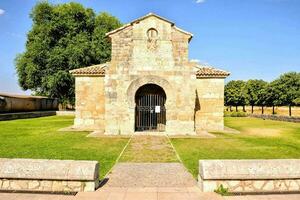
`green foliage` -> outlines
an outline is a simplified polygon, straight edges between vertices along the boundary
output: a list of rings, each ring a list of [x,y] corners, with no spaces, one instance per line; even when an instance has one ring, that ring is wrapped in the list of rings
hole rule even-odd
[[[294,105],[300,105],[300,97],[297,97],[297,98],[293,100]]]
[[[280,105],[295,105],[299,102],[300,94],[300,73],[294,72],[290,72],[282,75],[271,83],[272,87],[275,88],[276,92],[278,95],[278,101]]]
[[[261,98],[265,88],[267,87],[267,82],[266,82],[262,80],[249,80],[246,82],[245,89],[245,94],[247,101],[248,104],[252,106],[260,105]]]
[[[224,114],[225,117],[247,117],[247,113],[245,112],[237,112],[235,111],[231,112],[225,111]]]
[[[33,23],[31,30],[27,33],[26,51],[16,56],[15,60],[18,77],[19,85],[25,90],[29,89],[33,91],[37,94],[52,97],[59,98],[60,102],[65,102],[74,103],[74,78],[67,72],[70,70],[91,65],[105,62],[110,60],[111,46],[104,34],[121,26],[121,24],[118,19],[106,13],[100,13],[97,17],[92,9],[86,8],[77,3],[68,3],[56,5],[43,1],[36,4],[30,15],[32,19]]]
[[[245,88],[246,84],[244,81],[240,80],[233,80],[229,82],[228,82],[225,87],[225,105],[231,105],[235,106],[242,105],[246,105],[246,101]]]
[[[300,73],[294,72],[290,72],[282,75],[278,78],[270,83],[268,83],[262,80],[249,80],[245,83],[239,80],[237,81],[231,81],[226,84],[225,89],[225,105],[234,106],[242,106],[246,104],[253,106],[282,106],[287,105],[289,106],[300,105]]]
[[[228,194],[228,188],[226,188],[221,184],[220,184],[217,189],[214,190],[214,192],[223,196],[229,195]]]

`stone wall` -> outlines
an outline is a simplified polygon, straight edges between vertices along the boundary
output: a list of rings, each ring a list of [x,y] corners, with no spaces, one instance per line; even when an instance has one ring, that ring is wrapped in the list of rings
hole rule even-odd
[[[112,54],[111,61],[105,72],[105,77],[76,77],[76,111],[75,128],[99,129],[110,135],[125,134],[133,134],[135,131],[135,96],[138,89],[144,85],[149,84],[155,84],[161,87],[166,94],[166,121],[165,134],[196,134],[197,130],[223,130],[223,116],[224,78],[217,78],[197,79],[195,65],[188,61],[188,45],[192,35],[179,29],[172,23],[159,17],[153,15],[149,15],[141,20],[135,21],[108,35],[112,44]]]
[[[300,192],[300,160],[294,159],[278,159],[276,160],[203,160],[199,161],[199,171],[198,182],[202,191],[207,192],[212,192],[222,185],[224,188],[228,188],[228,192],[240,193],[244,192],[248,193],[273,192]]]
[[[8,113],[0,113],[0,121],[9,120],[21,119],[34,118],[40,117],[51,116],[56,115],[56,111],[35,111],[31,112],[26,112]]]
[[[52,110],[58,110],[58,101],[59,100],[50,98],[37,96],[22,95],[4,94],[0,93],[0,113],[4,113],[25,112],[35,111]]]
[[[190,36],[181,32],[174,28],[172,30],[172,48],[175,65],[180,66],[185,65],[189,62],[188,57],[188,51],[189,53],[188,45],[190,37]]]
[[[286,121],[291,122],[300,123],[300,117],[291,116],[287,116],[273,115],[257,114],[250,114],[247,116],[258,118],[267,119],[281,121]]]
[[[69,192],[90,191],[94,191],[98,187],[99,181],[99,169],[98,162],[94,161],[81,161],[59,160],[24,159],[0,159],[0,190],[9,191],[32,191],[55,192]]]
[[[56,115],[59,116],[75,116],[75,111],[56,111]]]
[[[105,108],[104,85],[104,78],[97,76],[93,77],[93,76],[88,77],[84,76],[75,77],[75,91],[76,97],[75,95],[76,103],[75,101],[76,107],[74,124],[74,128],[79,127],[82,129],[91,130],[104,130],[105,124]]]
[[[65,192],[63,193],[71,192],[90,191],[94,191],[95,189],[95,182],[91,181],[66,181],[54,180],[56,181],[50,180],[31,180],[11,179],[0,179],[0,190],[5,191],[19,191],[40,192]]]
[[[212,130],[210,131],[219,130],[223,130],[224,128],[223,116],[224,104],[224,79],[222,78],[219,79],[215,78],[209,78],[205,79],[196,79],[196,89],[195,94],[196,92],[195,109],[195,124],[196,130]]]
[[[188,41],[190,36],[175,29],[170,23],[155,17],[148,17],[110,36],[112,43],[112,56],[111,65],[108,69],[105,78],[105,84],[106,112],[105,116],[106,120],[106,125],[105,130],[106,134],[130,134],[134,133],[135,107],[134,99],[136,90],[145,84],[155,84],[163,88],[167,96],[166,107],[167,117],[166,134],[195,134],[194,123],[194,89],[194,82],[196,78],[192,69],[189,65],[185,65],[188,61]],[[154,45],[150,44],[147,32],[151,27],[157,31],[158,35]]]

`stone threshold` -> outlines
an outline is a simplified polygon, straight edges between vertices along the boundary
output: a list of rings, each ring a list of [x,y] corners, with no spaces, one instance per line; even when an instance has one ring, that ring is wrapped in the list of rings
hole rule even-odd
[[[138,131],[134,132],[134,135],[137,136],[145,136],[149,135],[158,136],[167,136],[167,134],[163,131]]]

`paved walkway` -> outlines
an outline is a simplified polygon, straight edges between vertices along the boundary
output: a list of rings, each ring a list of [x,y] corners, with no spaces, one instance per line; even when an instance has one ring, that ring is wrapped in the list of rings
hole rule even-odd
[[[108,176],[107,182],[103,187],[148,187],[152,188],[153,187],[193,187],[197,186],[197,182],[181,163],[119,163],[114,166],[112,172]]]
[[[266,195],[255,195],[235,196],[231,196],[223,197],[218,195],[214,193],[202,193],[196,190],[198,188],[111,188],[109,189],[102,189],[95,192],[85,192],[79,193],[75,196],[61,195],[32,194],[8,193],[0,193],[0,200],[300,200],[300,194],[296,194]]]

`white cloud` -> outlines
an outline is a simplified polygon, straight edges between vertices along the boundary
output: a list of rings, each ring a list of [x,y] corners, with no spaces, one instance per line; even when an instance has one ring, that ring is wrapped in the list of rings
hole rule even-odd
[[[5,12],[5,10],[1,9],[0,10],[0,16],[4,14]]]
[[[210,65],[207,61],[198,59],[191,59],[190,62],[198,63],[199,64],[205,66],[210,66]]]
[[[207,0],[196,0],[196,3],[199,4],[203,3]]]
[[[198,59],[191,59],[190,62],[194,62],[199,63],[201,61]]]

